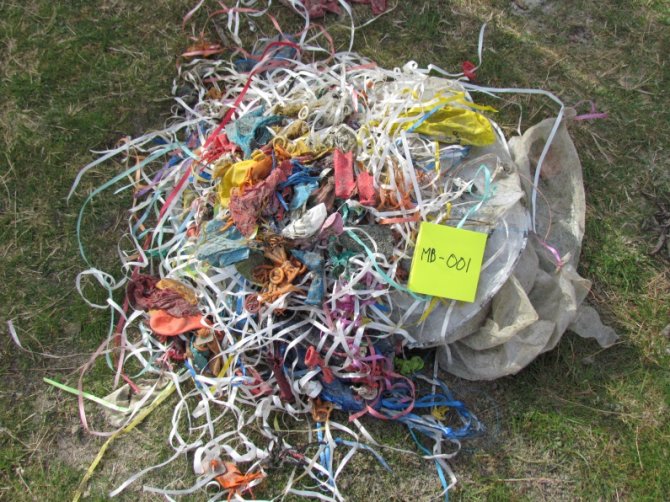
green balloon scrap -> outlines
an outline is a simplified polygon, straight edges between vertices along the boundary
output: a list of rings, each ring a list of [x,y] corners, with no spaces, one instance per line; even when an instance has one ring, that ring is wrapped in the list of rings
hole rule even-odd
[[[394,364],[396,369],[399,373],[403,375],[408,376],[417,372],[424,368],[424,362],[422,358],[418,356],[414,356],[409,359],[404,359],[396,357],[394,360]]]

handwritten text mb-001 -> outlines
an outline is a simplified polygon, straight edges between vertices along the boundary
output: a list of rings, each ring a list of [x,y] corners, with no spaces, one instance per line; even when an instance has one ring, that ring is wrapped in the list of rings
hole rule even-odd
[[[451,252],[447,257],[438,255],[435,248],[431,247],[426,248],[422,248],[420,259],[428,263],[433,263],[439,260],[443,262],[448,268],[467,273],[469,270],[472,259],[471,258],[467,259],[458,256]]]

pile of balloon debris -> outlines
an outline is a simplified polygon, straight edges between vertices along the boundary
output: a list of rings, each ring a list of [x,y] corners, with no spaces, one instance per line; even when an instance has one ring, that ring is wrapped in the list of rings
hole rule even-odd
[[[408,277],[421,221],[458,227],[484,225],[504,166],[486,147],[506,143],[498,127],[484,114],[495,110],[472,101],[467,76],[436,77],[412,63],[390,71],[351,51],[335,52],[326,29],[310,22],[299,1],[289,3],[305,16],[305,29],[289,37],[268,12],[251,9],[247,1],[218,11],[236,48],[200,41],[184,54],[174,90],[179,108],[166,129],[124,142],[81,170],[72,191],[88,170],[113,158],[126,164],[122,172],[89,194],[78,218],[78,232],[88,203],[111,187],[133,192],[128,230],[119,246],[124,278],[118,280],[90,265],[82,244],[80,251],[90,268],[79,275],[77,285],[82,297],[86,281],[97,280],[110,293],[106,303],[90,305],[111,310],[110,334],[93,357],[104,354],[115,375],[115,393],[99,401],[108,408],[110,421],[127,430],[146,414],[147,406],[176,388],[178,394],[169,441],[176,453],[168,461],[136,474],[111,493],[115,495],[150,471],[189,453],[199,480],[188,489],[143,487],[170,498],[216,487],[213,500],[249,495],[274,467],[287,465],[294,470],[281,493],[343,501],[337,479],[355,452],[368,452],[387,469],[382,446],[366,429],[362,417],[398,422],[409,429],[420,455],[434,464],[445,495],[456,480],[447,461],[458,452],[461,440],[480,434],[485,428],[433,372],[423,376],[424,359],[406,353],[417,344],[413,335],[418,323],[406,321],[415,309],[429,314],[436,302],[408,288]],[[260,16],[269,16],[279,34],[259,39],[251,51],[242,50],[239,29]],[[306,441],[295,443],[285,429],[286,416],[310,423]],[[88,427],[81,379],[79,395],[82,422],[88,431],[104,436]],[[114,292],[126,290],[124,303],[114,302]],[[412,301],[399,304],[398,293]]]

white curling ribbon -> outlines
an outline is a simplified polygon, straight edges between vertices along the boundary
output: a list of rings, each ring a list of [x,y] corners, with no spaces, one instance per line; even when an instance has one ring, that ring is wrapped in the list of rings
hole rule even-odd
[[[316,398],[320,393],[323,387],[314,377],[322,371],[319,369],[310,371],[306,374],[299,380],[294,382],[293,387],[298,393],[304,394],[312,398]]]

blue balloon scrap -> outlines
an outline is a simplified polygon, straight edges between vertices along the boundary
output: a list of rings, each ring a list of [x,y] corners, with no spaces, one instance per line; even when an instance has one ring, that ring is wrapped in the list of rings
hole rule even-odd
[[[251,251],[249,247],[243,245],[244,237],[234,225],[222,232],[221,231],[225,223],[219,220],[211,220],[207,225],[202,235],[197,253],[197,258],[217,267],[225,267],[248,259]]]
[[[284,117],[276,115],[263,116],[264,110],[262,106],[229,123],[224,129],[229,140],[239,146],[243,151],[245,160],[250,158],[252,151],[257,149],[268,143],[273,136],[267,127],[277,124],[282,121]]]

